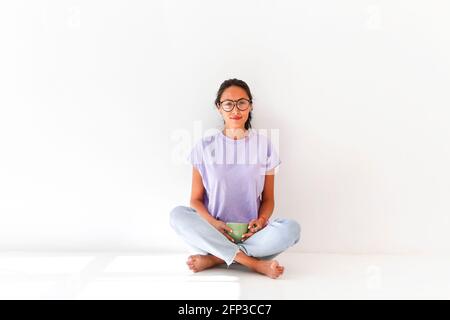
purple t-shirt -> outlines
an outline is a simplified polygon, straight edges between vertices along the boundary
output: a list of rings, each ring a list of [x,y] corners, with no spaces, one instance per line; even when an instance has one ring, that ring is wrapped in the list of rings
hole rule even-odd
[[[264,187],[265,173],[281,164],[278,154],[269,138],[253,129],[249,129],[249,134],[245,138],[234,140],[224,135],[222,131],[212,135],[204,137],[196,142],[187,158],[200,172],[205,190],[203,203],[213,217],[224,222],[242,222],[247,223],[251,220],[257,218],[261,201],[261,195]]]

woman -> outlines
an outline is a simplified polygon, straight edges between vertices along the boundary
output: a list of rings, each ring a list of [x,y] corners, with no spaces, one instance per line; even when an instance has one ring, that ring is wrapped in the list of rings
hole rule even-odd
[[[215,104],[224,121],[224,129],[216,134],[203,138],[196,143],[189,156],[190,160],[193,165],[191,198],[190,207],[177,206],[170,213],[170,225],[184,241],[201,254],[189,256],[187,264],[192,271],[197,272],[225,263],[229,266],[234,262],[244,265],[254,271],[275,279],[284,273],[284,268],[273,258],[300,240],[300,225],[292,219],[280,218],[270,219],[274,208],[274,170],[281,162],[269,139],[251,129],[252,96],[248,86],[243,80],[231,79],[223,82],[218,91]],[[240,222],[249,223],[249,230],[237,244],[228,233],[233,231],[225,224],[229,222]]]

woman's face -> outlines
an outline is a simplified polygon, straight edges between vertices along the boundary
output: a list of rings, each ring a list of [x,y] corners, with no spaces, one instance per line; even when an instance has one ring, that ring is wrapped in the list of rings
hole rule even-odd
[[[231,112],[224,111],[222,107],[218,106],[218,111],[222,116],[225,122],[225,128],[236,129],[245,129],[245,124],[248,118],[249,114],[252,109],[252,104],[244,111],[238,109],[237,104]],[[244,89],[238,86],[232,86],[226,89],[225,89],[220,98],[220,101],[228,100],[232,100],[236,101],[242,98],[249,99],[249,97]]]

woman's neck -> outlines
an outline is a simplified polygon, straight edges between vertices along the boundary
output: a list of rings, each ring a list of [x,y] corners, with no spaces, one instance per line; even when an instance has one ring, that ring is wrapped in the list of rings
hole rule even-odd
[[[224,135],[232,139],[236,140],[244,138],[248,135],[248,130],[247,130],[244,128],[224,128],[224,130],[222,131]]]

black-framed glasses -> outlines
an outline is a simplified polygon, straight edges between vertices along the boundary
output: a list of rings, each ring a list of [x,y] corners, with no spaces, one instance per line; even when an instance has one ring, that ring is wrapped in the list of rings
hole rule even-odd
[[[221,101],[219,104],[222,109],[227,112],[231,112],[234,108],[236,106],[240,111],[244,111],[248,109],[251,103],[251,100],[244,98],[242,98],[238,100],[229,100],[229,99]]]

